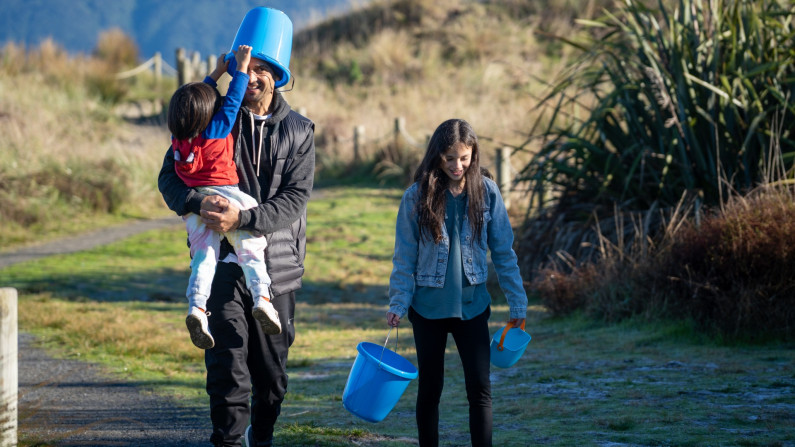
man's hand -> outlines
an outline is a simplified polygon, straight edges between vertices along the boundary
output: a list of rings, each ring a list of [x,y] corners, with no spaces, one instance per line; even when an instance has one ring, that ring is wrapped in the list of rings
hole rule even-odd
[[[229,63],[229,61],[226,61],[225,58],[226,54],[221,54],[217,59],[215,68],[208,76],[210,77],[217,83],[223,74],[226,73]]]
[[[201,215],[202,221],[209,229],[223,233],[237,229],[239,225],[239,209],[225,198],[217,195],[205,197],[202,201],[201,206]]]

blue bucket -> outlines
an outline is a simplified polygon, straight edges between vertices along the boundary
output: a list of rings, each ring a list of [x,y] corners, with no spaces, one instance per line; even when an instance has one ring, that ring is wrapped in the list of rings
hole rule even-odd
[[[496,366],[502,368],[508,368],[515,364],[523,354],[532,337],[524,331],[525,324],[523,322],[520,328],[505,326],[495,333],[490,344],[490,353],[491,363]]]
[[[244,18],[238,30],[229,53],[224,59],[229,61],[228,72],[232,76],[237,66],[232,51],[236,50],[241,45],[248,45],[252,47],[252,56],[263,60],[271,64],[275,69],[280,79],[274,83],[277,88],[287,84],[291,77],[289,66],[292,45],[293,31],[292,22],[286,14],[278,10],[265,7],[258,7],[249,11]]]
[[[373,343],[362,342],[357,345],[358,354],[351,369],[343,394],[343,407],[354,415],[369,422],[378,422],[384,419],[394,407],[411,381],[418,376],[418,371],[413,364],[395,352]]]

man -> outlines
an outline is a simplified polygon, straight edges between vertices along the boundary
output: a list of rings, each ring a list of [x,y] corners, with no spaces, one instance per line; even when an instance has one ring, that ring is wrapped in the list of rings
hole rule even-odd
[[[240,446],[243,435],[247,446],[272,446],[274,428],[287,388],[286,366],[289,347],[296,336],[293,324],[296,291],[301,287],[305,249],[306,207],[313,184],[315,148],[314,143],[314,123],[293,111],[274,86],[283,73],[261,58],[252,57],[248,68],[249,82],[233,133],[235,140],[235,157],[241,190],[257,199],[259,206],[250,210],[240,210],[220,196],[205,196],[186,186],[175,173],[172,148],[168,150],[159,175],[158,186],[169,208],[181,216],[190,212],[200,214],[208,228],[221,232],[237,229],[250,231],[267,237],[266,259],[268,272],[272,280],[272,304],[278,311],[282,332],[276,335],[264,335],[259,323],[251,315],[252,301],[241,268],[237,265],[233,249],[224,239],[208,305],[210,331],[215,338],[215,347],[204,351],[213,430],[210,440],[215,446]]]

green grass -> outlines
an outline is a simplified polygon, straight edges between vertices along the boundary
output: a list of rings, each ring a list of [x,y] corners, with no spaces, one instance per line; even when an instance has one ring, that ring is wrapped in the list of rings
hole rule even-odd
[[[792,345],[724,346],[695,334],[685,323],[647,323],[631,320],[609,327],[577,314],[565,319],[550,318],[541,306],[531,302],[527,329],[533,338],[520,363],[509,369],[492,368],[494,408],[494,446],[555,446],[624,444],[693,446],[788,445],[795,443],[795,364]],[[341,396],[360,341],[383,344],[388,331],[385,322],[395,216],[401,190],[375,188],[330,188],[317,191],[309,206],[308,251],[304,289],[298,295],[296,318],[297,335],[288,364],[290,383],[276,435],[284,446],[400,446],[415,443],[414,413],[417,383],[414,379],[392,412],[380,423],[363,422],[343,409]],[[155,231],[87,252],[32,261],[0,270],[0,285],[20,289],[20,330],[36,334],[55,355],[101,363],[117,376],[146,384],[157,392],[179,398],[187,406],[206,407],[202,353],[191,344],[184,327],[184,292],[189,271],[184,229],[178,227]],[[453,341],[449,341],[441,412],[442,446],[468,444],[467,411],[463,374]],[[399,331],[399,352],[417,365],[409,323]],[[492,333],[507,319],[508,308],[500,302],[493,307]],[[20,439],[34,431],[21,420]]]

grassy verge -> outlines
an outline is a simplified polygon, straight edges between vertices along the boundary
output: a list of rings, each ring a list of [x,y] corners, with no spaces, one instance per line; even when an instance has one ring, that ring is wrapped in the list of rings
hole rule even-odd
[[[533,338],[522,360],[512,368],[492,370],[495,446],[548,445],[792,445],[795,441],[795,364],[792,345],[725,346],[694,336],[689,327],[680,324],[627,322],[607,327],[577,315],[564,319],[551,319],[540,306],[532,306],[527,327]],[[414,380],[385,421],[375,424],[361,421],[344,410],[340,399],[360,341],[383,343],[387,333],[384,319],[394,220],[401,191],[393,189],[357,188],[331,188],[318,191],[309,208],[307,273],[296,312],[297,337],[289,360],[290,386],[276,434],[284,446],[395,446],[413,444],[416,437],[413,408],[418,383]],[[20,329],[38,335],[58,355],[99,362],[119,376],[150,383],[156,392],[175,396],[190,406],[206,406],[202,353],[191,345],[184,328],[184,290],[188,275],[188,257],[183,228],[149,232],[109,246],[82,253],[39,260],[0,269],[0,285],[20,288]],[[450,340],[446,360],[446,384],[442,397],[440,432],[443,446],[468,444],[467,407],[460,361]],[[410,324],[400,330],[399,352],[416,364]],[[492,333],[507,317],[507,308],[499,303],[493,308]],[[20,420],[20,438],[32,429]]]

